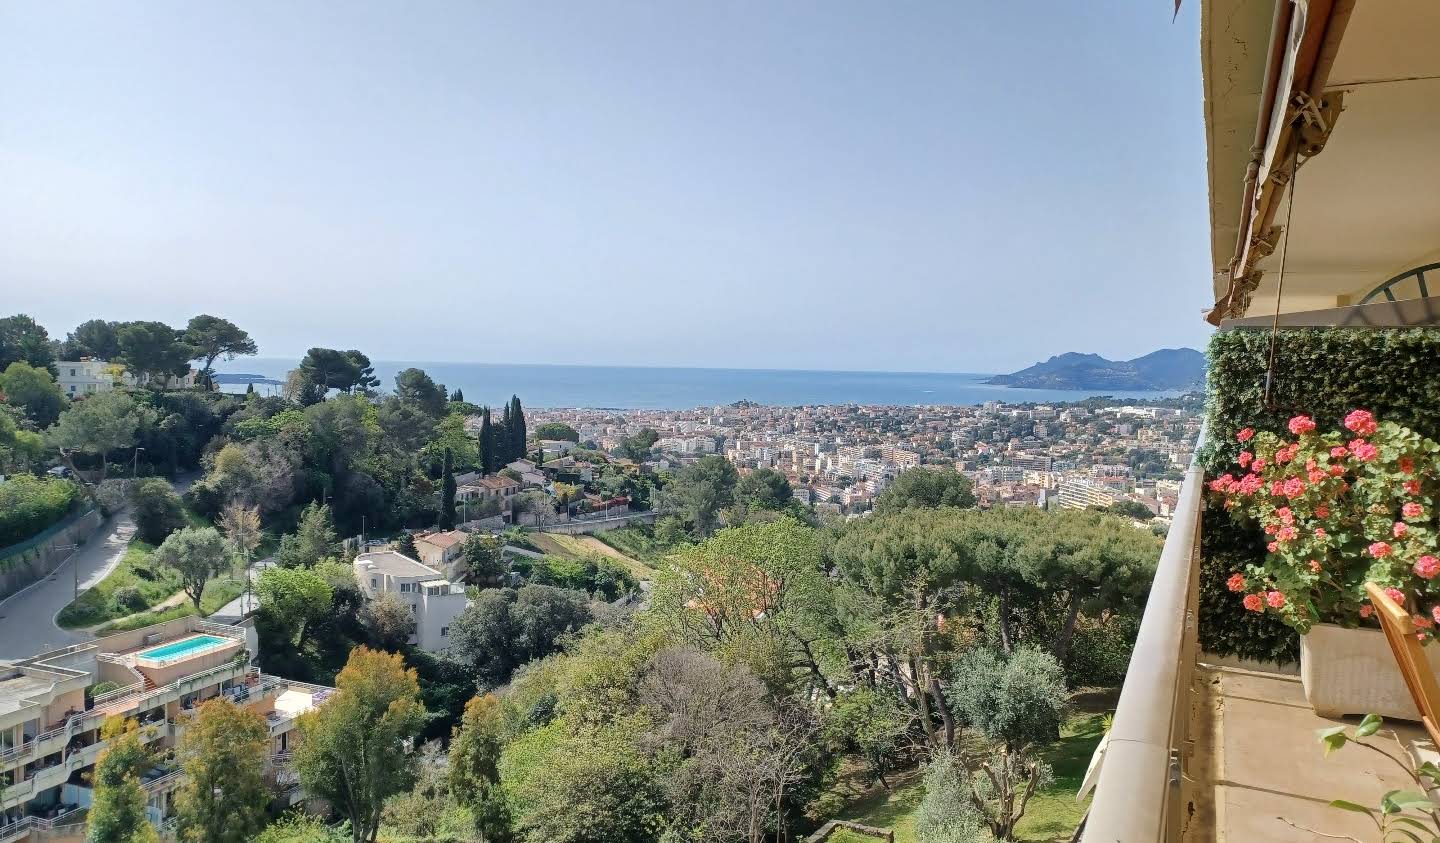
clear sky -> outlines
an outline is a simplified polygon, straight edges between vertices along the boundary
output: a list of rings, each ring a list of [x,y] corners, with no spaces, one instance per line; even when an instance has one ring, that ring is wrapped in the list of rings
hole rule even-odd
[[[227,316],[250,331],[266,356],[297,356],[312,345],[360,349],[377,359],[947,371],[1005,371],[1069,349],[1122,357],[1205,341],[1209,264],[1196,4],[1186,4],[1172,25],[1170,2],[665,2],[403,2],[14,0],[0,4],[0,315],[28,311],[59,337],[85,318],[185,320],[199,311]]]

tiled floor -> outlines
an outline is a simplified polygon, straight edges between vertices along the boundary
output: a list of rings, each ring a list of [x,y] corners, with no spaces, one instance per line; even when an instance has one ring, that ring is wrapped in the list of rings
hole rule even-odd
[[[1298,677],[1203,666],[1196,670],[1197,700],[1190,727],[1195,748],[1187,765],[1185,840],[1197,843],[1252,843],[1260,840],[1281,843],[1328,843],[1337,839],[1379,840],[1373,822],[1364,816],[1329,807],[1330,800],[1341,799],[1373,807],[1387,790],[1417,788],[1400,764],[1359,746],[1346,746],[1326,758],[1315,733],[1322,728],[1358,720],[1331,720],[1317,716],[1306,702]],[[1368,741],[1407,764],[1412,753],[1433,750],[1418,724],[1390,722]]]

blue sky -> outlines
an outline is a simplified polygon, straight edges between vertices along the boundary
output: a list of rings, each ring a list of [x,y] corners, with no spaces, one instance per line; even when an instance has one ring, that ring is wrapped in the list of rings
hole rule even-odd
[[[30,312],[59,336],[85,318],[184,320],[198,311],[226,315],[253,333],[265,356],[297,356],[310,345],[360,348],[378,359],[948,371],[1005,371],[1069,349],[1129,358],[1163,346],[1204,343],[1209,267],[1196,3],[1171,22],[1169,2],[1004,3],[742,2],[77,2],[18,0],[0,5],[0,312]]]

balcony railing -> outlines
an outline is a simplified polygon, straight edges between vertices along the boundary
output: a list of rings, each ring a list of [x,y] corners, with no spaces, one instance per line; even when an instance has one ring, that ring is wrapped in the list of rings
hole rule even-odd
[[[1190,702],[1191,670],[1198,652],[1198,541],[1204,470],[1194,461],[1187,473],[1154,578],[1112,726],[1097,752],[1099,771],[1094,798],[1080,838],[1085,843],[1153,843],[1177,840],[1184,811],[1179,797]],[[1205,439],[1203,430],[1195,452]]]

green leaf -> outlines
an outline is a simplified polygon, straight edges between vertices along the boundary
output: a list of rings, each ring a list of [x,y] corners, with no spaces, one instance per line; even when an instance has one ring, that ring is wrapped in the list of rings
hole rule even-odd
[[[1393,805],[1395,810],[1386,813],[1395,813],[1406,810],[1428,811],[1436,809],[1435,804],[1425,794],[1413,791],[1392,791],[1384,796],[1381,802],[1382,806]]]
[[[1366,737],[1372,735],[1379,729],[1383,722],[1383,718],[1374,714],[1367,714],[1356,729],[1356,737]]]
[[[1337,799],[1330,802],[1329,806],[1333,808],[1364,814],[1373,818],[1374,814],[1374,810],[1350,801]]]
[[[1431,761],[1426,761],[1418,767],[1416,771],[1419,776],[1427,777],[1434,781],[1440,782],[1440,767]]]

